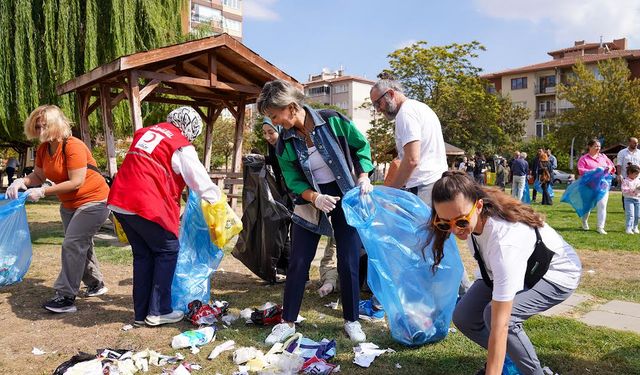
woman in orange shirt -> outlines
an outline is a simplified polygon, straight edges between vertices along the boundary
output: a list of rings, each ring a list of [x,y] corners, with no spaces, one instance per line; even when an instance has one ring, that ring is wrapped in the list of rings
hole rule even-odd
[[[62,245],[61,259],[62,269],[54,285],[56,293],[54,298],[42,306],[46,309],[56,313],[76,312],[75,300],[82,280],[87,288],[85,295],[89,297],[102,295],[107,292],[93,248],[93,237],[108,217],[109,211],[106,205],[109,188],[96,166],[96,162],[87,146],[80,140],[71,135],[71,124],[60,109],[53,105],[43,105],[33,111],[24,124],[24,130],[28,139],[39,139],[41,143],[37,150],[34,172],[25,177],[15,180],[7,190],[7,198],[16,199],[19,189],[25,189],[29,200],[34,202],[46,196],[56,195],[61,202],[60,212],[65,235]],[[54,186],[43,186],[47,179],[54,182]]]

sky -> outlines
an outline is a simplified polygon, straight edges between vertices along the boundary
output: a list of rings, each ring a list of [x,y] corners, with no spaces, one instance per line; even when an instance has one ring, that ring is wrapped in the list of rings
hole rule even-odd
[[[430,45],[441,45],[478,41],[486,47],[475,63],[485,74],[546,61],[552,58],[546,52],[573,46],[574,41],[599,42],[601,37],[605,42],[626,37],[629,49],[640,49],[640,0],[421,0],[243,0],[243,43],[275,65],[301,82],[307,82],[309,74],[318,74],[324,68],[334,71],[342,67],[346,74],[375,80],[378,73],[388,67],[387,55],[397,49],[408,46],[417,41],[425,41]]]

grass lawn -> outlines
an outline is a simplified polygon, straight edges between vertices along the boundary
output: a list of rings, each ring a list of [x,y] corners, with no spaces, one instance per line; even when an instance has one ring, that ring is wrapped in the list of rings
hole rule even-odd
[[[397,352],[382,355],[367,369],[360,368],[351,363],[353,359],[352,345],[343,334],[341,312],[323,306],[337,297],[336,293],[322,299],[317,296],[314,284],[307,289],[300,314],[307,319],[297,330],[311,339],[336,338],[338,346],[338,356],[333,362],[341,365],[342,374],[473,374],[482,366],[487,353],[456,331],[441,342],[416,348],[407,348],[392,340],[384,324],[362,322],[369,341],[383,348],[391,347]],[[543,364],[561,374],[640,374],[640,335],[607,329],[590,327],[571,318],[549,317],[535,317],[526,322],[525,327],[536,348]],[[609,201],[608,236],[602,236],[593,231],[585,232],[580,229],[580,221],[568,205],[559,202],[562,191],[556,191],[555,206],[545,207],[534,203],[533,208],[546,214],[548,222],[562,234],[580,252],[611,257],[638,256],[640,236],[626,236],[623,232],[624,222],[619,193],[612,193]],[[212,298],[228,300],[234,313],[246,307],[256,307],[267,301],[282,303],[283,284],[265,285],[243,274],[227,271],[214,274],[212,285]],[[237,370],[228,352],[212,362],[206,359],[213,347],[227,339],[235,339],[237,346],[254,346],[266,352],[268,348],[263,343],[270,329],[250,326],[237,322],[231,328],[219,331],[215,343],[204,347],[200,353],[194,355],[187,350],[181,350],[186,360],[203,366],[202,374],[215,373],[229,374]],[[47,200],[28,207],[35,253],[56,248],[61,244],[62,232],[55,201]],[[579,292],[589,293],[603,299],[624,299],[640,302],[640,272],[621,280],[599,272],[584,279]],[[150,347],[166,354],[174,352],[169,345],[172,336],[180,330],[188,329],[188,324],[184,322],[177,325],[155,329],[143,328],[121,333],[113,343],[114,347],[125,343],[134,348]],[[128,248],[110,246],[108,242],[96,239],[96,250],[99,260],[106,264],[130,269],[132,261]],[[72,338],[76,327],[69,325],[64,328]],[[313,269],[311,275],[312,282],[318,279],[317,269]],[[225,258],[231,258],[229,245],[225,250]],[[92,351],[94,347],[78,347],[77,350]],[[59,363],[74,353],[63,353]],[[155,367],[151,373],[159,373]],[[128,285],[126,280],[119,285]],[[131,311],[133,306],[124,306]]]

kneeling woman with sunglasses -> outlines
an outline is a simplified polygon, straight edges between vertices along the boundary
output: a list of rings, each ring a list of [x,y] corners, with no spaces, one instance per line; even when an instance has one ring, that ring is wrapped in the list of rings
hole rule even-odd
[[[560,303],[569,297],[578,286],[581,272],[581,263],[574,249],[552,228],[545,223],[543,217],[530,207],[494,188],[480,186],[463,173],[454,171],[444,173],[441,179],[435,183],[432,195],[432,206],[435,211],[433,223],[433,252],[436,267],[444,256],[443,243],[452,233],[462,240],[466,240],[478,263],[482,279],[477,280],[457,304],[453,317],[454,323],[465,336],[488,350],[487,365],[478,374],[500,374],[507,354],[523,374],[544,374],[534,348],[523,328],[523,321]]]

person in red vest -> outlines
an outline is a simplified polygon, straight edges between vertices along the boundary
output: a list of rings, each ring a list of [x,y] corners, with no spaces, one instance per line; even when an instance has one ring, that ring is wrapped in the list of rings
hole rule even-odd
[[[180,321],[183,317],[182,311],[173,311],[171,304],[171,286],[176,266],[179,248],[178,237],[181,193],[186,185],[206,201],[214,203],[220,199],[221,192],[217,185],[213,184],[194,147],[191,143],[202,132],[202,119],[192,107],[181,107],[172,111],[164,122],[135,131],[133,140],[112,186],[108,200],[109,207],[120,222],[132,247],[133,255],[133,284],[134,318],[136,324],[153,326]]]

